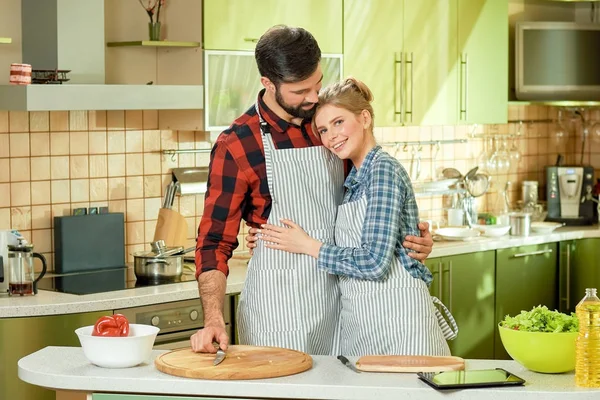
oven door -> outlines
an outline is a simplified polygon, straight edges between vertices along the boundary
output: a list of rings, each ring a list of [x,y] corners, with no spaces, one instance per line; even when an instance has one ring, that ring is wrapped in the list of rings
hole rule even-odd
[[[187,330],[176,332],[160,334],[156,337],[155,343],[153,348],[163,350],[171,350],[186,347],[190,347],[190,337],[198,331],[195,329],[193,330]],[[226,330],[229,337],[231,338],[231,325],[226,324]]]

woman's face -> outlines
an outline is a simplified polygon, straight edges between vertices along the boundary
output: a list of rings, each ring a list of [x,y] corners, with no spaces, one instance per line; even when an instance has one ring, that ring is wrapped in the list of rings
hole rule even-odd
[[[351,159],[353,162],[366,154],[365,148],[369,141],[370,132],[368,130],[370,123],[370,115],[368,111],[364,110],[361,114],[357,116],[344,108],[328,104],[319,108],[315,116],[315,126],[324,146],[335,154],[341,159]]]

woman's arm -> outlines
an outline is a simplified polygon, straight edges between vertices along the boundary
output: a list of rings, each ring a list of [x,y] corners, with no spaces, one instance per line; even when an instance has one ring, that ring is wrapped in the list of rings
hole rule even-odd
[[[384,159],[375,162],[367,191],[367,208],[362,231],[361,247],[343,247],[322,243],[308,236],[298,225],[288,220],[282,220],[287,227],[282,227],[265,224],[261,230],[261,240],[267,241],[266,247],[283,250],[290,252],[310,255],[318,259],[318,267],[332,274],[344,275],[360,279],[375,280],[384,279],[388,274],[400,230],[400,221],[402,206],[406,193],[405,188],[400,183],[400,177],[395,164],[389,160]]]

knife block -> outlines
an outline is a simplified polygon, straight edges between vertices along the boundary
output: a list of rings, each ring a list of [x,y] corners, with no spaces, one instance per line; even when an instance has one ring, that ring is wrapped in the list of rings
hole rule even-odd
[[[153,241],[164,240],[167,247],[186,247],[188,226],[187,227],[187,222],[183,216],[178,212],[167,208],[161,208],[158,214],[158,218]]]

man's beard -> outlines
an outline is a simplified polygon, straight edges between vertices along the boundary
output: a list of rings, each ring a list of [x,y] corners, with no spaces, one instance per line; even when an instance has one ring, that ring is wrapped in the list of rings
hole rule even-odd
[[[289,105],[284,101],[278,88],[277,88],[275,92],[275,97],[276,101],[280,107],[290,115],[295,118],[309,119],[313,117],[315,113],[316,108],[314,103],[302,103],[301,105],[294,107]],[[309,106],[310,105],[314,106],[310,109],[306,110],[301,107],[305,106]]]

